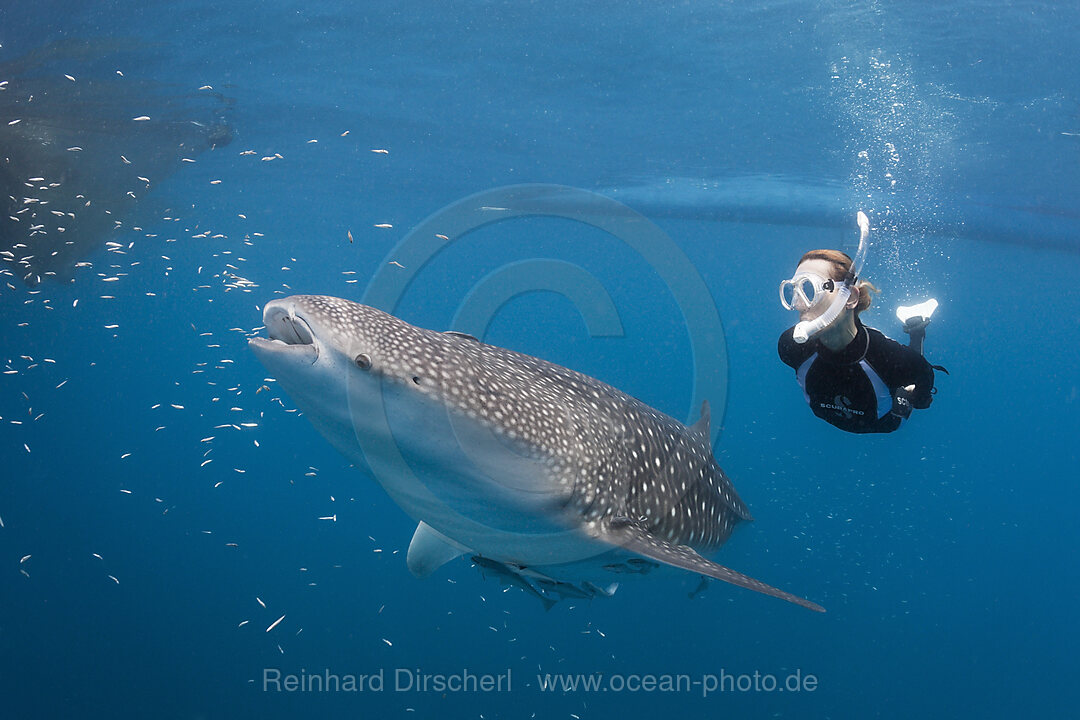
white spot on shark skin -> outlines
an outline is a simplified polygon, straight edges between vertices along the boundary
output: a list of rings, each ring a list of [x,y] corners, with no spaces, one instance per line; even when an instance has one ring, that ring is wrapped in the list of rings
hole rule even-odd
[[[751,516],[711,453],[706,403],[702,421],[690,428],[610,386],[569,369],[465,336],[420,329],[381,311],[342,299],[324,296],[294,296],[269,302],[262,311],[268,338],[252,338],[249,345],[316,428],[350,459],[364,462],[399,506],[421,523],[417,549],[410,548],[410,563],[423,575],[464,551],[498,564],[501,578],[538,572],[551,582],[607,584],[612,555],[629,553],[762,592],[819,611],[820,607],[705,559],[690,547],[710,552],[726,541],[735,525]],[[425,525],[446,542],[434,542]]]

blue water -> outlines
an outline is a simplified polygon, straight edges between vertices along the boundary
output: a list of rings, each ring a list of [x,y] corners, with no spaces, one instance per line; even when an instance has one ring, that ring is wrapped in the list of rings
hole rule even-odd
[[[1080,341],[1080,78],[1074,58],[1080,8],[1068,2],[587,3],[85,3],[43,1],[0,8],[0,65],[61,40],[91,41],[92,53],[67,55],[42,69],[43,82],[138,81],[143,85],[109,94],[104,116],[118,118],[95,142],[119,156],[150,86],[156,99],[224,95],[233,142],[169,167],[114,234],[86,246],[75,282],[26,287],[9,263],[0,263],[0,646],[0,713],[3,717],[260,718],[329,717],[590,718],[664,716],[853,718],[1071,716],[1077,639],[1077,381],[1075,349]],[[717,582],[693,599],[697,576],[672,574],[625,584],[611,599],[563,602],[546,614],[533,597],[502,588],[459,559],[424,581],[410,576],[403,559],[414,525],[367,475],[349,466],[292,408],[245,346],[267,300],[297,291],[359,298],[414,225],[469,194],[519,183],[559,183],[619,198],[654,222],[691,262],[716,304],[727,352],[714,359],[716,454],[756,517],[718,553],[718,561],[824,604],[825,616]],[[493,317],[484,338],[594,375],[681,419],[695,420],[695,308],[680,307],[673,282],[618,238],[566,217],[546,216],[484,225],[419,267],[406,265],[398,314],[413,324],[445,330],[471,289],[506,264],[548,257],[581,267],[606,289],[621,319],[622,334],[594,338],[568,298],[540,291],[516,296]],[[932,406],[889,437],[848,436],[813,418],[774,343],[792,319],[779,305],[775,287],[812,246],[855,250],[854,210],[869,212],[876,230],[865,275],[883,290],[864,319],[897,338],[896,304],[933,295],[943,303],[928,331],[927,356],[950,369]],[[721,675],[815,676],[801,692],[541,692],[538,673]],[[385,690],[356,693],[276,692],[263,689],[264,671],[386,675]],[[512,676],[510,692],[395,692],[396,669]],[[61,102],[51,110],[61,124],[80,124]],[[175,100],[186,112],[205,113],[201,101]]]

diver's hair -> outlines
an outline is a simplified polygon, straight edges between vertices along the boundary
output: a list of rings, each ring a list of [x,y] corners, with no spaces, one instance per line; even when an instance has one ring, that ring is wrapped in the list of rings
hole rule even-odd
[[[810,250],[800,258],[799,264],[809,260],[822,260],[828,262],[832,269],[829,276],[835,281],[843,281],[846,276],[851,269],[853,261],[846,253],[836,250],[826,249]],[[868,281],[859,279],[855,285],[860,291],[860,296],[858,304],[854,309],[856,316],[871,305],[871,292],[876,293],[881,291]]]

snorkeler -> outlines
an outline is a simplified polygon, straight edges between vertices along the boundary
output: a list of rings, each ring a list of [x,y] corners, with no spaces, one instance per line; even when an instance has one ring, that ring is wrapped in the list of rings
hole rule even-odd
[[[865,214],[859,211],[860,243],[854,262],[847,254],[834,250],[813,250],[803,255],[792,279],[781,282],[780,291],[783,307],[800,312],[800,322],[780,335],[777,350],[782,361],[796,370],[797,379],[814,414],[842,430],[855,433],[885,433],[895,431],[914,409],[929,408],[934,390],[934,369],[922,354],[925,329],[938,303],[934,300],[896,310],[911,340],[907,347],[862,324],[859,314],[869,307],[875,287],[857,277],[866,256],[869,222]]]

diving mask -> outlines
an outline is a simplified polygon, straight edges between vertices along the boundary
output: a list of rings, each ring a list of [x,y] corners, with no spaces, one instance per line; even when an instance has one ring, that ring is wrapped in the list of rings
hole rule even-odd
[[[791,279],[782,281],[780,285],[780,296],[783,307],[788,310],[806,311],[819,303],[836,288],[835,280],[825,278],[815,273],[798,273]]]
[[[782,302],[785,308],[805,311],[829,296],[833,298],[829,306],[814,319],[800,322],[793,328],[793,340],[802,345],[829,326],[838,319],[848,300],[862,268],[868,248],[869,224],[867,216],[861,210],[857,215],[857,223],[860,230],[859,247],[852,265],[843,281],[838,282],[826,279],[811,273],[797,273],[791,280],[782,282],[780,289]],[[790,296],[786,291],[790,283]]]

